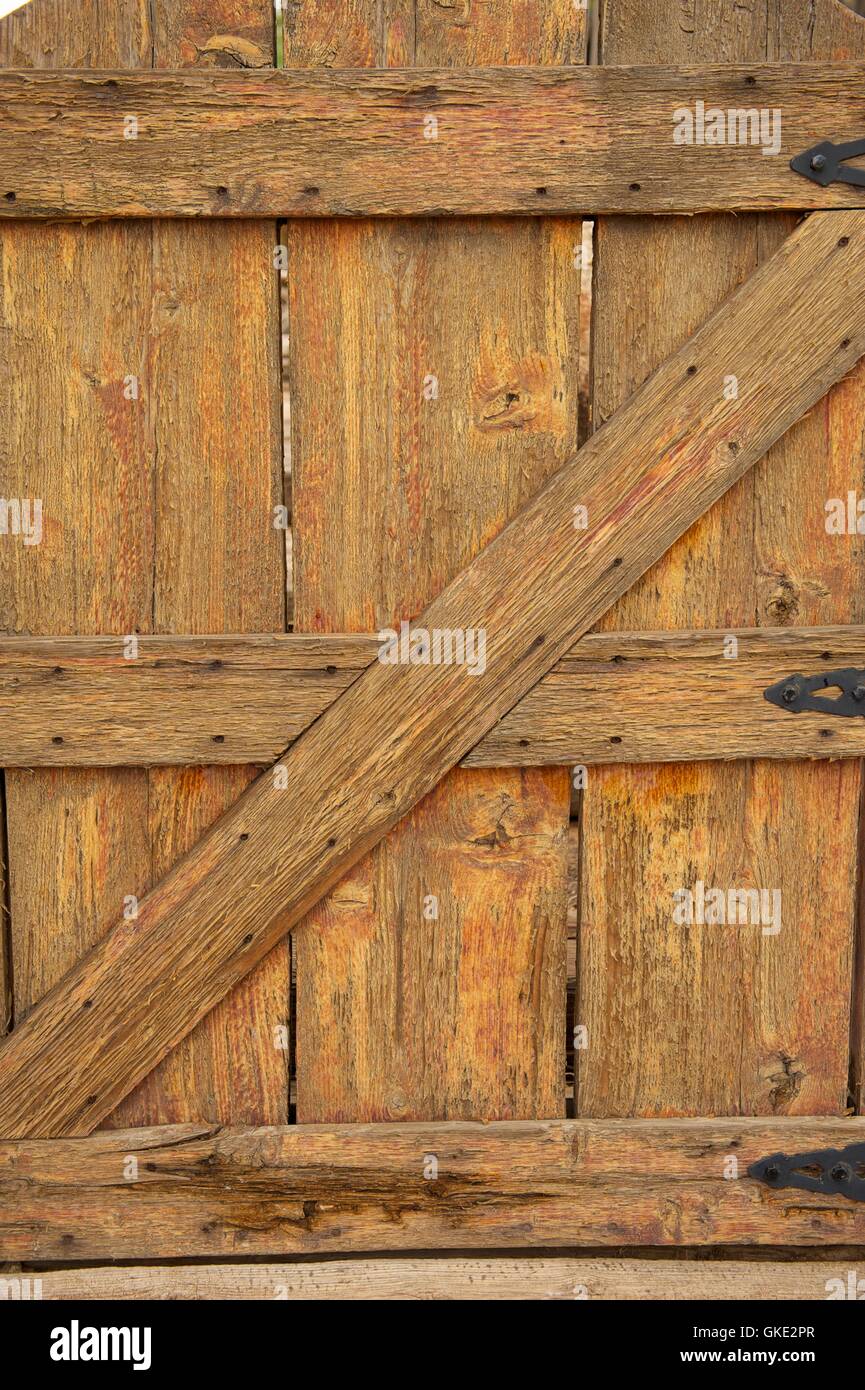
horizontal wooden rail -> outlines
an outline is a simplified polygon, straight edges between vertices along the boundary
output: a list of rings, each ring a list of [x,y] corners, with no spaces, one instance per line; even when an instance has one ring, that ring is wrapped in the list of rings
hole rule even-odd
[[[576,1259],[563,1255],[464,1257],[444,1255],[293,1262],[130,1266],[67,1269],[0,1275],[10,1299],[39,1297],[44,1300],[213,1300],[368,1301],[416,1299],[426,1301],[601,1300],[605,1301],[752,1300],[821,1300],[846,1297],[851,1286],[849,1260],[770,1261],[661,1259],[652,1257],[621,1259],[598,1257]]]
[[[841,667],[865,667],[865,626],[760,630],[594,634],[584,637],[485,738],[463,762],[470,766],[630,763],[711,759],[865,757],[865,718],[838,718],[812,712],[794,715],[764,700],[764,689],[797,672],[814,676]]]
[[[1,76],[0,217],[236,216],[249,217],[434,214],[681,213],[730,209],[815,209],[863,205],[863,190],[836,183],[825,188],[789,170],[789,159],[821,141],[851,139],[864,134],[865,64],[837,63],[624,68],[600,67],[347,71],[5,72]]]
[[[150,636],[133,639],[121,637],[0,638],[0,766],[120,766],[273,762],[374,660],[379,646],[375,637],[286,635],[218,636]]]
[[[865,1243],[865,1203],[794,1189],[773,1190],[746,1174],[750,1164],[774,1154],[840,1148],[865,1140],[865,1119],[780,1119],[615,1120],[363,1125],[233,1129],[195,1125],[100,1133],[88,1139],[0,1142],[0,1259],[9,1261],[290,1255],[351,1251],[648,1245],[808,1245]]]
[[[374,661],[381,645],[375,635],[141,636],[131,658],[125,637],[0,638],[0,766],[116,766],[272,762]],[[462,761],[467,766],[528,766],[748,758],[865,757],[865,719],[788,714],[763,699],[763,690],[788,674],[818,674],[845,665],[865,668],[865,626],[819,628],[592,634],[585,636]]]

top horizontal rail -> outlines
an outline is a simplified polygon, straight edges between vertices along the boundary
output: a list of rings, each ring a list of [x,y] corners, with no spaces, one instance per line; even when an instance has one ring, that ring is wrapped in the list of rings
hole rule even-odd
[[[712,210],[829,209],[865,205],[865,189],[835,182],[825,186],[790,169],[790,159],[823,142],[845,143],[865,135],[865,63],[644,67],[132,72],[10,71],[0,74],[0,216],[37,218],[370,216],[488,214],[694,213]]]

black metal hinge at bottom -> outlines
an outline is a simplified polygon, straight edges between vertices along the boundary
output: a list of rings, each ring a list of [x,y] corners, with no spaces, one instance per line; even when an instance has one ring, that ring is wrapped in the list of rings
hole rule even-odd
[[[759,1160],[748,1168],[748,1175],[773,1188],[795,1188],[827,1195],[841,1195],[853,1201],[865,1202],[865,1142],[838,1149],[829,1149],[790,1155],[778,1153]]]

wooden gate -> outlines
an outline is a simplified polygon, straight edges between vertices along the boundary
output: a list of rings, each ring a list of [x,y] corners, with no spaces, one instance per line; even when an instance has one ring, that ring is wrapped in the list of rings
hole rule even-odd
[[[865,192],[815,146],[863,138],[865,23],[837,0],[705,1],[458,0],[284,0],[275,25],[271,0],[35,0],[0,23],[0,743],[4,771],[5,927],[0,946],[0,1257],[7,1273],[39,1271],[47,1297],[823,1297],[865,1251],[863,987],[859,857],[865,686]]]

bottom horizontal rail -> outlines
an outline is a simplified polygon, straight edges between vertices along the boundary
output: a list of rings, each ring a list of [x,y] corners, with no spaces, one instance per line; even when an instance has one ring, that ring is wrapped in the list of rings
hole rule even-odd
[[[14,1299],[135,1301],[140,1300],[327,1301],[436,1300],[482,1301],[551,1300],[555,1301],[826,1300],[851,1296],[850,1262],[824,1261],[677,1260],[494,1256],[490,1258],[438,1256],[430,1258],[354,1259],[288,1264],[246,1264],[103,1267],[0,1276],[0,1298]]]
[[[196,1124],[96,1134],[82,1139],[3,1141],[0,1145],[0,1261],[111,1260],[244,1256],[273,1257],[321,1253],[619,1246],[865,1245],[865,1202],[792,1188],[774,1189],[748,1175],[749,1166],[773,1154],[844,1148],[865,1141],[865,1118],[792,1119],[614,1120],[362,1125],[232,1129]]]

